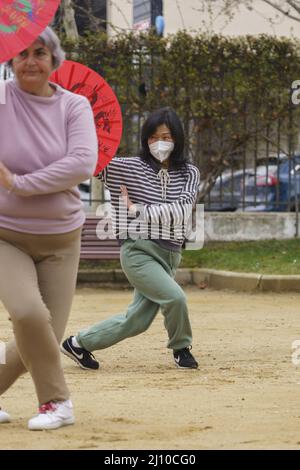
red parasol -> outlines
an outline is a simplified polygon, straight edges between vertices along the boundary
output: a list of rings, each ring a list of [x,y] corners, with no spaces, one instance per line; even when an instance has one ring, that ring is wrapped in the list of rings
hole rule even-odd
[[[47,27],[54,15],[60,3],[60,0],[0,0],[0,63],[9,60],[31,45],[43,30]]]
[[[98,163],[96,168],[95,175],[104,169],[114,156],[119,146],[122,134],[122,116],[120,106],[116,97],[113,91],[106,81],[98,74],[89,68],[79,63],[71,61],[65,61],[59,69],[51,75],[50,80],[55,83],[72,92],[85,96],[89,99],[93,110],[97,132],[99,147]]]

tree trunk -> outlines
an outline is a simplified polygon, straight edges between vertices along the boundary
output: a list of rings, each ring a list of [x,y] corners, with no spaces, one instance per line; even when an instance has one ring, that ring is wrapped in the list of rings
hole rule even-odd
[[[63,22],[66,34],[68,39],[73,41],[75,42],[78,40],[79,36],[77,27],[75,19],[75,14],[74,9],[72,5],[72,0],[62,0],[61,4],[63,15]]]

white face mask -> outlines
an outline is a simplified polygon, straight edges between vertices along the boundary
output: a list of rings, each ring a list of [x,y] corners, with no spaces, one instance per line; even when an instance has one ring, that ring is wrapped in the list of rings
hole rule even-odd
[[[161,163],[167,159],[168,159],[170,155],[174,149],[174,144],[173,142],[163,141],[157,141],[149,145],[149,148],[150,152],[153,156],[155,158],[161,162]]]

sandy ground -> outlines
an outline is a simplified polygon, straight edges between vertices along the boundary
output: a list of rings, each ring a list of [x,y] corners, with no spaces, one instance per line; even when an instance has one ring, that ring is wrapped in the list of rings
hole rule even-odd
[[[261,294],[253,295],[224,292],[203,291],[195,289],[187,289],[194,336],[194,353],[201,365],[199,371],[183,371],[175,368],[170,351],[165,348],[166,334],[160,314],[149,330],[142,335],[125,341],[109,349],[97,352],[96,356],[101,362],[101,369],[97,372],[81,370],[76,364],[64,357],[63,362],[76,413],[77,424],[54,431],[31,432],[26,429],[27,420],[35,413],[36,401],[30,376],[24,376],[1,398],[1,405],[14,416],[12,424],[0,425],[0,449],[105,449],[109,450],[140,449],[300,449],[300,368],[293,365],[291,359],[291,343],[300,337],[300,323],[299,318],[300,294]],[[72,333],[111,314],[121,312],[131,299],[131,291],[114,291],[82,288],[77,291],[67,334]],[[0,307],[0,338],[5,341],[12,334],[5,310]]]

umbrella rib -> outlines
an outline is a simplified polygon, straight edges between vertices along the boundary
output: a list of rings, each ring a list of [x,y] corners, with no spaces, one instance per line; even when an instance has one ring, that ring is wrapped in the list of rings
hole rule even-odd
[[[84,83],[88,80],[87,79],[91,73],[92,72],[88,70],[86,74],[82,80],[81,81],[80,85],[76,91],[77,91],[78,94],[78,91],[86,84]]]
[[[119,119],[120,120],[111,120],[110,118],[109,123],[112,124],[118,124],[123,122]]]
[[[105,140],[109,140],[113,142],[118,142],[118,139],[111,137],[106,134],[101,133],[103,134],[101,134],[99,131],[99,136],[102,137],[106,138],[105,139]]]
[[[70,73],[66,89],[69,90],[70,88],[70,87],[74,73],[75,68],[75,64],[72,64]]]
[[[106,83],[103,81],[104,82],[100,85],[98,85],[96,89],[93,90],[96,92],[100,91],[104,86],[105,88]]]
[[[115,104],[115,100],[113,99],[109,101],[107,101],[107,102],[100,105],[101,106],[95,107],[93,108],[94,112],[99,111],[97,110],[103,109],[103,108],[108,106],[112,104]]]

